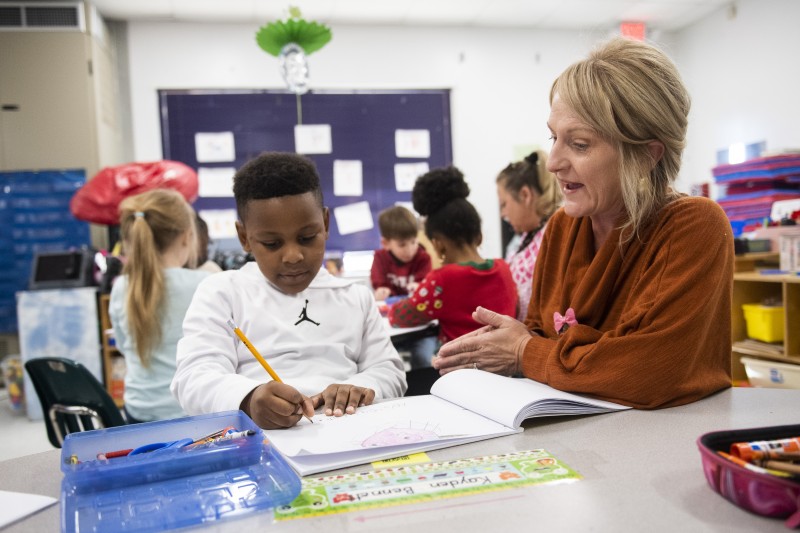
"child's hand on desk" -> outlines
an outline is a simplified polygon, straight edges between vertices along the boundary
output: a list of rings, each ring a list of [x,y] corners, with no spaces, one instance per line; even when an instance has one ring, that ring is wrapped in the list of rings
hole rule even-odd
[[[242,403],[243,409],[258,426],[267,429],[287,428],[295,425],[303,415],[311,417],[314,415],[314,406],[311,399],[303,395],[291,386],[275,381],[271,381],[255,388]]]
[[[324,414],[327,416],[341,416],[345,414],[354,414],[358,407],[372,404],[375,397],[374,390],[349,384],[331,384],[325,390],[311,398],[314,408],[324,405]]]
[[[374,294],[376,301],[383,301],[391,295],[391,290],[387,287],[380,287],[374,290]]]

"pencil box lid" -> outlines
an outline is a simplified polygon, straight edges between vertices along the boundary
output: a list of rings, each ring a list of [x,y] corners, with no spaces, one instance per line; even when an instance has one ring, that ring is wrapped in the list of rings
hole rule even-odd
[[[703,470],[707,481],[712,489],[734,504],[750,512],[767,517],[784,518],[786,527],[791,528],[800,528],[800,481],[779,477],[749,470],[719,455],[718,451],[729,452],[732,443],[783,439],[800,436],[800,425],[779,426],[708,432],[697,439],[697,445],[701,455]]]
[[[242,411],[225,412],[69,434],[62,447],[61,468],[64,475],[61,486],[61,531],[66,532],[90,531],[95,532],[129,531],[148,532],[213,522],[287,504],[300,493],[300,478],[264,438],[259,427]],[[230,426],[240,431],[254,430],[253,436],[176,448],[165,448],[150,452],[107,459],[97,459],[98,454],[172,441],[196,440]]]

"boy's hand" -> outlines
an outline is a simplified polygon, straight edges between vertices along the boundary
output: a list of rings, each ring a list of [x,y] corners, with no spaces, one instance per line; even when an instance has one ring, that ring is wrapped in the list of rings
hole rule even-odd
[[[374,290],[374,294],[376,301],[383,301],[391,295],[391,290],[387,287],[380,287]]]
[[[295,425],[303,415],[314,417],[314,408],[311,400],[289,385],[275,381],[271,381],[255,388],[242,402],[242,408],[258,426],[267,429],[287,428]]]
[[[407,285],[408,294],[410,295],[414,293],[419,285],[419,283],[417,282],[412,282]]]
[[[326,416],[341,416],[345,414],[354,414],[358,407],[372,404],[375,397],[375,391],[369,388],[360,387],[349,384],[330,384],[324,391],[311,397],[311,401],[314,408],[324,405],[325,409],[324,412]]]

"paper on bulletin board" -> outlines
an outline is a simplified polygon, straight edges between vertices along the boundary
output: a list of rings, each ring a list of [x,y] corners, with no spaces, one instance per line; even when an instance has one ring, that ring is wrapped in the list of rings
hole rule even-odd
[[[413,206],[413,202],[409,202],[397,201],[399,202],[395,202],[395,205],[403,207],[407,209],[413,213],[418,217],[421,216],[416,211]]]
[[[294,129],[295,143],[295,152],[302,154],[330,154],[332,151],[332,145],[331,126],[328,124],[319,124],[317,125],[295,125]]]
[[[374,226],[372,215],[370,208],[369,202],[365,201],[334,208],[334,216],[338,230],[341,235],[345,235],[367,230],[372,229]]]
[[[233,178],[236,171],[235,167],[199,167],[197,172],[199,188],[199,196],[207,198],[212,197],[233,197]]]
[[[430,135],[429,130],[395,130],[395,142],[396,156],[400,158],[430,158]]]
[[[219,210],[200,210],[199,215],[207,223],[210,239],[222,239],[237,238],[235,223],[237,219],[236,209],[221,209]]]
[[[429,166],[427,162],[419,162],[417,163],[398,163],[394,165],[395,185],[397,191],[401,192],[412,191],[417,178],[429,171]]]
[[[363,168],[362,161],[358,160],[334,160],[333,168],[334,196],[363,196]]]
[[[199,132],[195,134],[195,146],[196,160],[200,163],[225,162],[231,162],[235,160],[235,145],[233,132]]]

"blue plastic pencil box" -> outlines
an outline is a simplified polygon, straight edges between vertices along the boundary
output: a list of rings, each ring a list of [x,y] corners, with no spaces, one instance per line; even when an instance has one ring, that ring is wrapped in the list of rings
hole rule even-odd
[[[61,487],[61,532],[150,532],[215,522],[285,505],[296,498],[301,488],[300,478],[264,438],[260,428],[242,411],[218,413],[69,434],[64,442],[61,455],[61,469],[64,475]],[[230,439],[202,441],[206,437],[229,428],[241,431],[253,430],[253,435]],[[169,447],[161,444],[190,441],[196,444]],[[152,450],[144,453],[124,454],[129,449]]]

